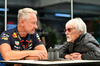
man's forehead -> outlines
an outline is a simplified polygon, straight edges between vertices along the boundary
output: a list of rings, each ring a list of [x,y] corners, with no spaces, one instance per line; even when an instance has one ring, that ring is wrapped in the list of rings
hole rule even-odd
[[[66,26],[66,28],[70,28],[74,27],[74,24],[70,23],[67,23]]]

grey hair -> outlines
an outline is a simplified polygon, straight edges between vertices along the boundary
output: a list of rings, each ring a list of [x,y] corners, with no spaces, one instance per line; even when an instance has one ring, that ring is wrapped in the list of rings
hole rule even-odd
[[[18,12],[18,17],[17,15],[18,21],[19,23],[20,18],[24,18],[24,19],[28,18],[30,14],[28,13],[32,13],[31,12],[36,14],[37,16],[37,11],[32,9],[33,8],[22,8],[24,9],[20,9]]]
[[[82,19],[78,17],[79,18],[75,18],[68,21],[65,26],[66,27],[68,23],[76,25],[74,26],[78,31],[82,31],[82,33],[87,33],[87,29],[86,25]]]

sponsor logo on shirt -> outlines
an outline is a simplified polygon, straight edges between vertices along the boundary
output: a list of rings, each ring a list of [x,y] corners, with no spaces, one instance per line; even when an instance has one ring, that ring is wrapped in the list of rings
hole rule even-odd
[[[1,39],[6,40],[8,40],[9,35],[7,34],[3,34]]]
[[[14,50],[20,50],[20,47],[16,46],[14,46]]]
[[[37,33],[36,36],[37,37],[39,42],[41,41],[39,35]]]
[[[32,42],[32,40],[29,41]]]
[[[15,41],[15,44],[18,45],[19,45],[19,41]]]
[[[7,34],[3,34],[3,37],[9,37],[9,35]]]
[[[29,47],[33,45],[31,44],[29,44]]]
[[[5,37],[1,37],[3,38],[2,39],[7,40],[9,39]]]

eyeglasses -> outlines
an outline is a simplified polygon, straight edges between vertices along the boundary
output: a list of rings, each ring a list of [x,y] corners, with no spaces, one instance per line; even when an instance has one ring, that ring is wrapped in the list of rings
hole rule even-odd
[[[75,27],[71,28],[65,29],[64,30],[65,33],[66,31],[71,32],[71,29],[74,29]]]

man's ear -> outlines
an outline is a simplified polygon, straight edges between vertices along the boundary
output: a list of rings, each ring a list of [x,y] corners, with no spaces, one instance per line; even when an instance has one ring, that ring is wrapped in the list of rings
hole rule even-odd
[[[79,31],[80,34],[82,34],[82,31]]]
[[[25,20],[24,19],[20,19],[20,22],[23,27],[24,25]]]

